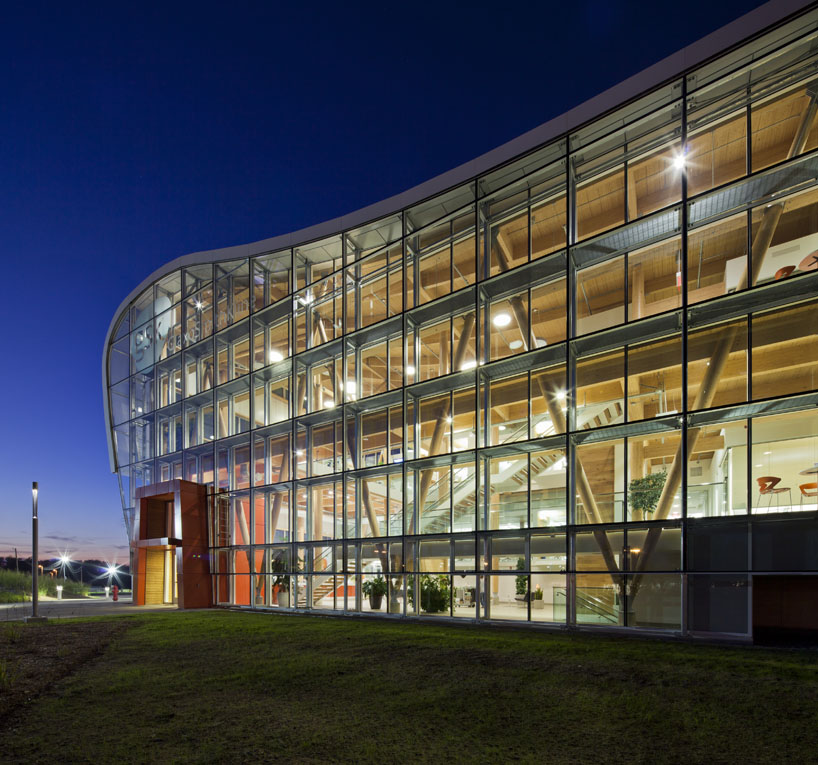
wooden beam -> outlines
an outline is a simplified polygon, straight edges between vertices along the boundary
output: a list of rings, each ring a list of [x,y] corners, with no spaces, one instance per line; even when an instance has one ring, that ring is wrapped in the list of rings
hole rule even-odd
[[[429,456],[434,456],[439,452],[445,432],[449,415],[451,411],[451,396],[447,396],[436,421],[430,445]],[[466,315],[456,350],[453,364],[454,370],[460,370],[464,361],[475,322],[475,317],[473,312]],[[415,522],[425,502],[426,496],[431,484],[431,470],[423,471],[419,489],[409,526],[409,534],[415,534]]]
[[[582,501],[583,510],[589,523],[601,524],[603,519],[581,461],[576,457],[575,479],[577,491]],[[567,433],[565,420],[556,390],[548,390],[541,380],[541,376],[535,374],[534,379],[540,396],[542,396],[556,432]],[[622,586],[622,581],[610,543],[604,530],[596,530],[594,534],[615,585]],[[517,325],[523,339],[524,349],[529,350],[530,334],[527,311],[519,296],[513,296],[510,301]],[[497,251],[501,271],[509,271],[509,262],[506,245],[502,236],[498,234],[497,241],[499,246]]]

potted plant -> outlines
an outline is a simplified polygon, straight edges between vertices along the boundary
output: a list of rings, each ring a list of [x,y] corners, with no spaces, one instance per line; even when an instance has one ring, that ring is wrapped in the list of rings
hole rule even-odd
[[[642,478],[635,478],[630,481],[628,488],[628,500],[632,513],[633,520],[644,520],[649,519],[649,515],[655,511],[667,478],[667,472],[663,471],[659,473],[652,473]]]
[[[543,591],[538,584],[536,588],[531,595],[531,608],[536,610],[543,609],[544,605]]]
[[[271,584],[273,597],[279,607],[289,607],[289,575],[285,574],[286,568],[285,562],[280,558],[276,558],[271,561],[271,572],[277,575],[272,577]]]
[[[524,605],[528,599],[528,575],[518,575],[515,579],[516,598],[515,599],[519,604]],[[523,557],[519,557],[515,568],[520,571],[525,570],[525,562]]]
[[[420,578],[420,602],[421,610],[425,613],[445,613],[449,612],[450,597],[449,578],[444,575],[433,576],[428,574],[422,574]],[[415,587],[415,577],[411,576],[409,580],[407,589],[408,601],[414,605]]]
[[[370,606],[372,610],[379,610],[381,607],[383,596],[386,595],[388,587],[386,579],[380,573],[373,579],[368,579],[362,584],[362,593],[369,598]]]

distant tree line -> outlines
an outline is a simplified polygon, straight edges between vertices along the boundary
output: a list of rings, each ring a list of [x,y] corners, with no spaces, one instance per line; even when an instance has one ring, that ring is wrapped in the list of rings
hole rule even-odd
[[[65,567],[65,575],[67,580],[82,582],[93,585],[94,583],[107,584],[107,571],[108,565],[105,561],[94,559],[88,559],[81,561],[73,561]],[[30,574],[32,570],[32,560],[30,556],[25,558],[6,555],[0,557],[0,570],[17,571]],[[39,563],[43,576],[63,576],[63,567],[59,558],[40,558]],[[130,573],[128,565],[119,565],[118,573],[120,586],[130,587]]]

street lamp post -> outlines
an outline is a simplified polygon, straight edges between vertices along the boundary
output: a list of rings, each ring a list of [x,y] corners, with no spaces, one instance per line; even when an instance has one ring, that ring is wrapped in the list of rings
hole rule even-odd
[[[38,614],[38,482],[33,482],[32,487],[32,497],[33,501],[32,512],[32,529],[33,541],[32,564],[32,617],[37,620]]]
[[[64,586],[66,582],[66,567],[72,562],[69,555],[66,553],[61,555],[60,560],[62,564]]]

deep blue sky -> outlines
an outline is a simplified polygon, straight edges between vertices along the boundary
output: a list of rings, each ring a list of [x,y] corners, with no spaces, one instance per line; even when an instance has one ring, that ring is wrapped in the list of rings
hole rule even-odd
[[[295,3],[251,2],[209,3],[41,2],[8,0],[0,6],[0,252],[5,273],[0,308],[4,338],[0,398],[0,556],[16,545],[30,555],[30,481],[41,482],[41,556],[65,549],[90,556],[128,558],[116,480],[108,471],[100,376],[104,332],[121,300],[152,270],[180,254],[263,239],[355,210],[442,173],[558,115],[761,4],[756,2],[625,3],[621,2],[525,3]]]

